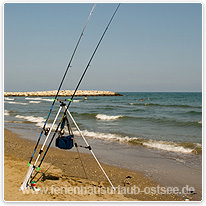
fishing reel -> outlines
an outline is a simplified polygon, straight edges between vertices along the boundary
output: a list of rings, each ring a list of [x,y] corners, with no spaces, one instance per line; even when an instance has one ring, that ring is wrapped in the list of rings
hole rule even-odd
[[[63,136],[65,132],[64,129],[61,129],[59,132],[59,136]]]
[[[50,130],[49,126],[48,129],[47,127],[44,131],[44,135],[47,136]]]

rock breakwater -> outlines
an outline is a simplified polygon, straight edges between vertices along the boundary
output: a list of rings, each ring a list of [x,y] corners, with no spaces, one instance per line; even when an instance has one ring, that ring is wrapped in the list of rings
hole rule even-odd
[[[57,92],[57,90],[52,90],[54,91],[46,91],[28,92],[4,92],[4,96],[6,97],[11,96],[55,96]],[[104,91],[86,90],[78,90],[75,95],[76,96],[124,96],[120,94],[115,92],[108,91]],[[60,90],[59,95],[60,96],[70,96],[72,95],[74,91],[72,90]]]

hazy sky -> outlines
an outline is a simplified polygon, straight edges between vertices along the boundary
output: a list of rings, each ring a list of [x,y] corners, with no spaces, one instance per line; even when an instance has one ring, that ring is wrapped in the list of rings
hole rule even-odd
[[[79,89],[123,91],[202,91],[202,5],[198,3],[164,3],[166,4],[158,3],[135,3],[133,4],[121,4],[121,5],[95,56],[93,61]],[[7,3],[4,7],[4,91],[27,91],[52,90],[57,89],[71,56],[73,51],[93,4],[85,4],[31,3],[27,4],[23,3]],[[69,71],[64,83],[62,89],[74,89],[80,77],[88,62],[90,57],[117,5],[118,4],[97,4],[90,21],[87,27],[73,62],[72,67]]]

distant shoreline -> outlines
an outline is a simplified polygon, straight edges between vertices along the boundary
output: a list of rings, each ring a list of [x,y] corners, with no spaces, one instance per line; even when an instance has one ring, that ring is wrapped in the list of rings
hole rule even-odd
[[[13,96],[47,96],[55,96],[57,92],[57,90],[52,90],[54,91],[45,91],[27,92],[4,92],[4,97]],[[108,91],[104,91],[86,90],[78,90],[75,95],[76,96],[122,96],[124,95],[114,92]],[[70,96],[72,95],[74,91],[72,90],[60,90],[59,92],[59,96]]]

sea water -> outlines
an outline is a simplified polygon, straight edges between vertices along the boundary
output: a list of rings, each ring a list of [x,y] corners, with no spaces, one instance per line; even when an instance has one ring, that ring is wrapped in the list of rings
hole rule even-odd
[[[135,148],[143,147],[161,153],[163,156],[174,157],[177,161],[193,165],[197,164],[197,157],[199,157],[198,166],[201,161],[202,145],[202,93],[166,92],[119,92],[125,96],[94,97],[90,97],[85,101],[83,97],[75,97],[69,108],[70,111],[86,138],[93,139],[98,139],[101,143],[114,145],[119,144]],[[11,129],[17,132],[24,132],[33,135],[25,135],[26,138],[36,141],[39,135],[53,102],[52,97],[4,97],[4,122],[5,128]],[[61,103],[57,101],[51,114],[46,127],[51,127],[54,118]],[[55,128],[62,115],[63,111],[59,116],[58,120],[55,124]],[[74,134],[79,135],[77,130],[74,128]],[[61,99],[67,99],[67,97],[58,97]],[[189,157],[190,161],[187,161]]]

